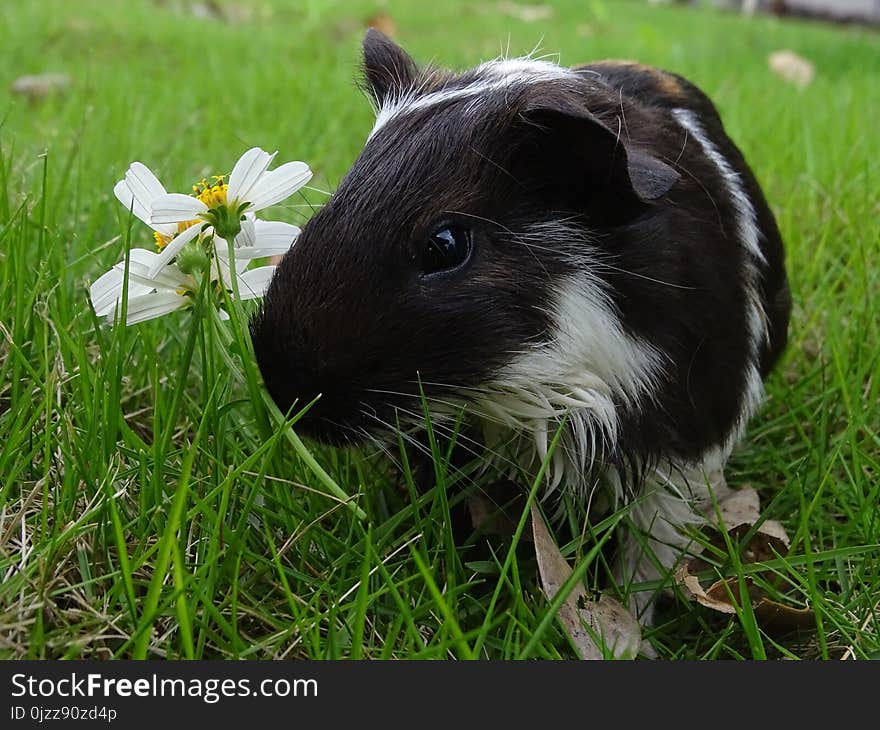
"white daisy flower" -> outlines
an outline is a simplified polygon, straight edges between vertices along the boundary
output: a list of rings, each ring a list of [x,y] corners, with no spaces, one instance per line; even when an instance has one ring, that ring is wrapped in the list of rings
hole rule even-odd
[[[135,324],[193,306],[199,283],[193,275],[185,273],[175,264],[165,264],[154,277],[148,276],[160,254],[144,249],[131,249],[129,261],[128,293],[126,324]],[[90,288],[90,297],[96,314],[105,318],[109,324],[116,324],[121,311],[125,272],[125,261],[121,261],[92,284]],[[255,299],[264,295],[276,267],[266,266],[244,271],[249,262],[245,260],[236,263],[238,284],[241,300]],[[212,285],[219,305],[223,285],[230,290],[231,276],[228,264],[225,260],[218,258],[212,262]],[[221,319],[227,319],[228,315],[220,308]]]
[[[149,223],[152,227],[185,224],[191,226],[193,221],[202,221],[211,225],[218,235],[224,238],[234,235],[237,249],[245,247],[250,234],[247,230],[254,213],[277,203],[293,194],[311,179],[312,173],[307,163],[296,161],[286,163],[271,171],[267,169],[278,152],[270,154],[259,148],[252,148],[244,153],[235,164],[227,183],[224,177],[214,177],[215,182],[209,184],[204,181],[194,188],[194,195],[162,192],[151,199]],[[157,263],[160,268],[183,248],[187,241],[179,242],[179,234],[163,250]],[[254,237],[260,233],[255,223]]]
[[[124,178],[114,186],[114,193],[121,203],[137,217],[152,228],[160,253],[151,264],[147,277],[153,278],[191,241],[200,236],[206,242],[215,234],[214,229],[201,218],[194,216],[174,222],[156,223],[151,221],[151,211],[160,199],[170,197],[162,184],[148,167],[139,162],[132,162]],[[280,255],[286,252],[295,241],[301,231],[297,226],[277,221],[258,221],[249,209],[240,223],[241,230],[234,236],[238,252],[235,258],[250,259]],[[178,196],[196,202],[207,208],[225,204],[228,185],[224,182],[222,177],[216,177],[214,183],[209,184],[205,181],[193,187],[195,197],[189,196]],[[218,256],[228,257],[225,246],[218,246]],[[304,166],[309,175],[296,189],[306,182],[312,176],[305,163],[295,163]],[[282,171],[283,166],[263,177]]]

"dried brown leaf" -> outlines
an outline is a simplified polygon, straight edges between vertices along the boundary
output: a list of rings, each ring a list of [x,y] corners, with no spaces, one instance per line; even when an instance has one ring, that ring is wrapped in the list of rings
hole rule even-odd
[[[739,542],[741,549],[741,562],[746,563],[765,562],[786,554],[790,543],[787,535],[781,525],[777,522],[768,520],[761,524],[748,540],[744,542],[746,535],[754,528],[750,525],[742,525],[727,532],[734,540]]]
[[[194,3],[190,8],[191,15],[200,20],[211,20],[235,24],[249,22],[253,16],[253,7],[240,3],[217,0],[207,0],[203,2]]]
[[[388,13],[377,13],[367,20],[367,26],[375,29],[379,31],[390,38],[393,38],[397,33],[397,25],[393,18]]]
[[[596,600],[590,599],[583,585],[577,584],[560,606],[557,615],[564,628],[571,638],[582,658],[588,660],[598,660],[603,658],[603,653],[592,637],[590,632],[598,636],[617,658],[634,658],[638,653],[641,643],[640,626],[632,614],[617,601],[603,594]],[[539,509],[533,504],[531,509],[532,527],[536,556],[543,589],[548,601],[552,600],[573,572],[549,532]]]
[[[737,577],[717,580],[706,589],[704,595],[704,601],[700,601],[698,596],[698,602],[726,613],[735,613],[738,606],[737,598],[740,594]],[[752,581],[746,577],[746,583],[747,589],[752,586]],[[722,609],[721,606],[728,606],[729,610]]]
[[[786,634],[795,631],[816,631],[816,620],[814,611],[809,608],[797,608],[782,604],[765,597],[754,606],[754,610],[759,623],[763,629],[769,633],[777,635]]]
[[[743,563],[765,562],[787,552],[790,540],[783,526],[777,521],[767,520],[754,527],[761,520],[759,495],[752,487],[746,487],[732,491],[717,503],[721,522],[732,540],[740,543],[742,550],[741,559]],[[738,578],[734,577],[717,580],[705,589],[696,574],[708,568],[708,564],[696,555],[680,565],[675,574],[675,581],[692,600],[715,611],[726,614],[736,614],[741,597]],[[746,577],[745,586],[757,620],[765,631],[781,634],[808,628],[815,628],[814,612],[807,608],[796,608],[771,600],[761,588],[755,585],[752,577]],[[724,550],[726,543],[720,533],[710,543]],[[746,544],[741,543],[749,532],[753,533]]]
[[[206,0],[202,2],[198,2],[189,6],[189,12],[196,18],[200,20],[217,21],[233,24],[246,23],[253,19],[254,7],[244,3],[231,2],[227,0]]]
[[[730,601],[726,591],[719,595],[719,585],[725,581],[716,581],[708,590],[704,589],[696,575],[691,574],[691,561],[685,561],[677,570],[675,574],[675,582],[683,587],[687,595],[698,603],[711,609],[726,614],[736,614],[736,609]]]
[[[730,490],[728,494],[718,501],[718,511],[722,523],[728,533],[738,537],[744,534],[761,519],[759,494],[751,487],[747,486],[737,490]],[[779,522],[772,520],[766,520],[756,528],[756,535],[752,538],[763,544],[768,545],[774,542],[780,543],[782,548],[778,552],[784,552],[791,543],[783,526]],[[755,562],[762,559],[757,558],[746,562]],[[744,526],[749,529],[739,529]]]
[[[770,634],[779,636],[794,632],[816,630],[815,613],[809,608],[797,608],[769,599],[750,577],[746,577],[745,582],[746,589],[757,621],[763,630]],[[679,567],[676,573],[676,580],[696,602],[715,611],[726,614],[736,614],[740,595],[737,577],[733,577],[716,581],[704,590],[697,577],[689,573],[689,567],[687,563]]]
[[[811,62],[790,50],[781,50],[773,53],[769,56],[768,63],[771,70],[782,79],[800,88],[805,88],[813,81],[815,74],[815,67]]]
[[[32,101],[42,100],[49,95],[67,90],[71,84],[71,80],[68,75],[60,73],[47,73],[36,75],[27,75],[20,77],[13,82],[11,86],[12,93],[25,96]]]
[[[752,525],[760,519],[760,497],[753,488],[747,486],[740,489],[731,491],[726,497],[719,499],[718,508],[723,525],[729,530],[744,524]]]
[[[546,5],[523,5],[512,2],[499,2],[497,8],[501,13],[525,22],[530,23],[548,19],[552,17],[554,13],[553,7]]]

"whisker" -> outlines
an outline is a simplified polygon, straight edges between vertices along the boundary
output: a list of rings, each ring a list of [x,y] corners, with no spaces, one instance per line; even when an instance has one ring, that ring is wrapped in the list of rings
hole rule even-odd
[[[390,448],[372,434],[366,428],[359,428],[358,432],[362,434],[369,443],[379,450],[373,454],[364,454],[368,459],[381,453],[384,457],[389,459],[396,469],[403,472],[403,466],[396,455],[392,452]],[[368,414],[363,414],[368,416]]]
[[[362,410],[361,413],[368,418],[374,421],[389,432],[397,434],[421,453],[431,458],[432,456],[430,449],[416,439],[410,434],[385,420],[375,414],[366,412]]]
[[[433,454],[430,449],[411,436],[395,428],[385,420],[374,414],[361,410],[362,414],[378,423],[388,430],[398,433],[407,442],[428,458],[433,459]],[[500,510],[503,506],[485,489],[484,489],[476,479],[468,473],[449,464],[449,465],[455,472],[459,479],[478,492],[488,501]]]
[[[457,443],[462,449],[476,458],[480,458],[487,453],[503,462],[509,466],[517,468],[519,466],[516,462],[480,441],[467,436],[459,430],[457,433],[454,428],[432,419],[432,428],[455,438]],[[398,407],[397,409],[406,414],[416,418],[421,414]],[[474,446],[474,449],[459,443],[460,439]]]
[[[435,403],[449,408],[459,412],[464,411],[486,421],[497,422],[490,413],[478,409],[475,403],[471,401],[444,400],[424,393],[425,400],[430,403]],[[436,387],[447,388],[451,390],[464,390],[480,394],[485,394],[484,390],[478,387],[456,386],[433,382],[415,380],[408,383],[416,386],[429,384]],[[382,395],[389,395],[418,400],[420,396],[413,393],[380,389],[366,389],[366,391]]]
[[[432,414],[432,428],[471,445],[475,448],[469,448],[461,444],[462,449],[476,458],[481,458],[487,453],[497,461],[513,469],[519,469],[521,465],[499,449],[515,444],[519,438],[518,434],[512,433],[509,439],[494,448],[483,441],[472,438],[460,429],[457,433],[453,427],[436,418],[437,414]],[[460,412],[475,416],[486,422],[503,425],[498,419],[487,413],[482,413],[471,404],[457,403],[424,396],[428,404],[434,402],[449,406]],[[408,416],[413,428],[424,430],[424,414],[418,411],[407,409],[399,405],[395,405],[396,410]],[[403,392],[378,389],[368,389],[369,392],[413,398],[414,396]],[[365,413],[361,408],[363,415],[372,415]],[[445,416],[449,414],[439,414]]]
[[[504,454],[481,441],[470,437],[461,430],[456,431],[453,427],[432,418],[432,428],[455,439],[460,448],[474,457],[479,459],[488,454],[510,467],[518,469],[520,465]],[[420,430],[424,430],[424,413],[407,409],[397,406],[396,410],[410,418],[413,426]],[[393,432],[402,432],[402,429],[393,426],[376,415],[368,413],[362,409],[360,410],[364,415],[376,421]],[[424,445],[416,440],[416,445],[423,448],[424,453],[430,456],[429,450],[424,450]],[[506,443],[501,446],[510,445],[516,441],[515,435]],[[458,443],[462,441],[470,445],[474,448]]]
[[[615,266],[605,261],[598,261],[599,268],[604,268],[618,272],[635,278],[639,278],[666,286],[678,289],[693,291],[698,289],[698,287],[694,287],[676,284],[671,282],[664,281]]]

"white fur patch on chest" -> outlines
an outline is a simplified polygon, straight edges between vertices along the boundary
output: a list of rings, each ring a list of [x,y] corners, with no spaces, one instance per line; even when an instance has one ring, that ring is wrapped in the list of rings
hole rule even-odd
[[[514,447],[519,462],[526,469],[544,461],[557,426],[565,422],[565,430],[549,467],[548,478],[551,491],[563,481],[569,487],[585,493],[591,489],[590,474],[594,456],[615,445],[619,430],[618,407],[622,404],[632,407],[654,395],[663,370],[662,357],[650,344],[635,339],[626,333],[612,305],[596,279],[587,273],[580,273],[566,280],[557,290],[551,312],[556,328],[548,342],[537,344],[513,357],[491,382],[467,394],[475,414],[482,419],[487,443],[498,442],[511,431],[520,435]]]

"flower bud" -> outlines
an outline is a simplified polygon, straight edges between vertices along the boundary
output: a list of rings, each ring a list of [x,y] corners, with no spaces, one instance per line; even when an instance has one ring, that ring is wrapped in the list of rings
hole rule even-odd
[[[187,244],[176,257],[176,262],[178,267],[182,272],[192,275],[207,270],[209,266],[209,258],[202,245],[197,239]]]
[[[235,238],[241,230],[241,219],[237,211],[233,211],[224,206],[210,210],[207,215],[216,233],[219,238],[226,240]]]

